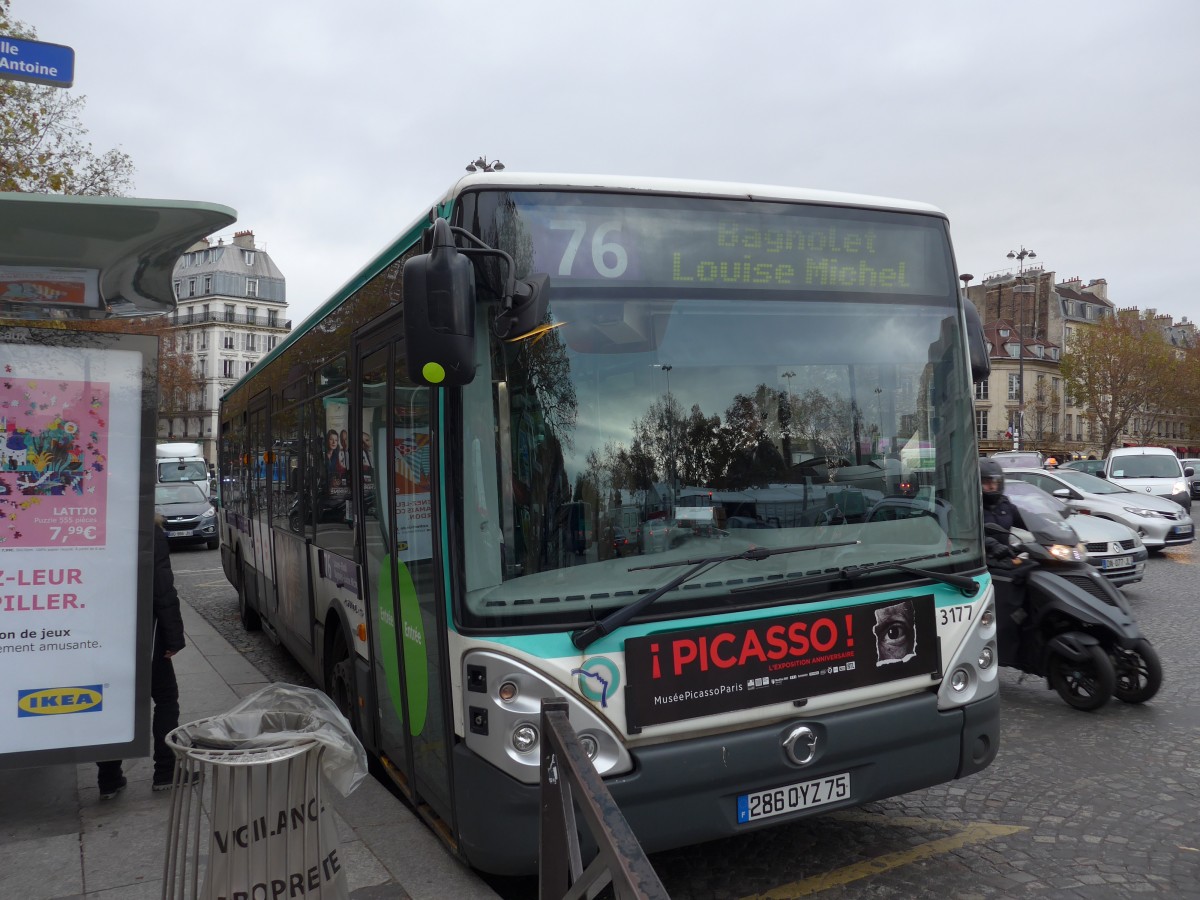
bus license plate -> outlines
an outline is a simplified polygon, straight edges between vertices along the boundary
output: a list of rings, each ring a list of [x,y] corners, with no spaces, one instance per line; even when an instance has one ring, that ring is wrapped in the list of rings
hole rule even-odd
[[[1108,558],[1102,560],[1102,568],[1107,569],[1126,567],[1132,565],[1132,557],[1126,556],[1122,557]]]
[[[850,773],[841,774],[737,796],[737,822],[745,823],[850,798]]]

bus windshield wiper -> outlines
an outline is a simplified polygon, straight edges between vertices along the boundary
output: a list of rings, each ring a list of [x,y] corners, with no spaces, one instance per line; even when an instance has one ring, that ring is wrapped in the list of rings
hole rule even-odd
[[[628,605],[618,609],[586,628],[572,632],[571,639],[575,646],[581,650],[625,624],[631,619],[662,596],[707,570],[727,561],[740,560],[760,561],[775,555],[859,544],[858,540],[776,548],[751,547],[741,552],[634,567],[627,571],[635,571],[687,565],[692,567]]]
[[[940,558],[946,554],[928,554],[892,561],[885,561],[871,564],[846,566],[832,572],[798,577],[793,579],[773,582],[771,587],[781,587],[830,580],[836,578],[850,581],[878,571],[897,570],[920,577],[957,587],[967,596],[972,596],[978,592],[979,586],[975,580],[969,577],[950,573],[945,573],[913,567],[907,564]],[[759,586],[734,589],[733,593],[755,590],[761,590]]]

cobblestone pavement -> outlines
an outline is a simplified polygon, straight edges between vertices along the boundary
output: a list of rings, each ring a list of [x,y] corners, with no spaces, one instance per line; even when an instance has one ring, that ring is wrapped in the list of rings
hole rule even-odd
[[[1125,588],[1142,629],[1161,656],[1166,680],[1157,698],[1133,707],[1114,701],[1096,713],[1080,713],[1067,707],[1042,681],[1002,672],[1003,728],[1001,750],[992,766],[975,776],[890,800],[732,839],[655,855],[650,859],[674,900],[729,900],[754,897],[903,898],[930,896],[965,898],[1049,897],[1058,898],[1126,898],[1153,894],[1200,898],[1200,709],[1193,699],[1200,691],[1200,552],[1190,547],[1150,558],[1144,583]],[[235,593],[222,576],[217,552],[198,551],[172,557],[178,577],[189,586],[189,602],[256,666],[272,679],[311,684],[300,668],[264,635],[244,633],[238,620]],[[510,900],[536,896],[535,880],[492,885]]]
[[[177,548],[172,551],[171,561],[178,588],[189,604],[201,615],[249,662],[271,680],[311,687],[316,686],[299,664],[284,649],[277,645],[263,632],[248,632],[242,627],[238,613],[236,591],[226,578],[222,569],[219,551],[208,551],[201,548]]]
[[[1200,692],[1200,554],[1190,547],[1150,559],[1144,582],[1124,589],[1144,633],[1156,647],[1163,662],[1165,683],[1158,696],[1141,706],[1113,702],[1094,714],[1073,711],[1040,679],[1021,679],[1008,669],[1002,672],[1003,725],[1000,754],[987,770],[969,778],[865,807],[743,837],[656,855],[651,860],[673,899],[818,896],[824,898],[1005,897],[1120,898],[1157,894],[1200,898],[1200,712],[1193,698]]]

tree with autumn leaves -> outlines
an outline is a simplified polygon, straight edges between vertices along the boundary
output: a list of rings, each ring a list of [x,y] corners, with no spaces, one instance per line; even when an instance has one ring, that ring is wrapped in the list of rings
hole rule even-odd
[[[79,118],[87,99],[67,89],[4,79],[0,79],[0,191],[99,196],[106,195],[121,196],[132,187],[133,164],[129,156],[117,149],[98,152],[86,141],[87,129]],[[10,17],[10,0],[0,0],[0,35],[33,40],[37,38],[36,30]]]
[[[62,88],[0,79],[0,191],[85,196],[122,196],[132,188],[133,163],[128,155],[115,149],[97,153],[85,139],[88,132],[80,119],[87,98]],[[72,329],[147,334],[159,339],[158,383],[161,415],[183,414],[202,405],[197,394],[204,382],[196,373],[193,355],[176,346],[177,337],[167,316],[74,321]],[[10,17],[11,0],[0,0],[0,35],[37,40],[36,30]]]
[[[1126,310],[1109,317],[1096,326],[1076,330],[1062,357],[1061,371],[1068,394],[1091,421],[1103,454],[1117,445],[1121,434],[1132,431],[1131,424],[1136,423],[1140,439],[1147,442],[1162,417],[1195,407],[1200,396],[1200,358],[1195,350],[1180,350],[1167,343],[1153,320],[1141,317],[1136,310]]]

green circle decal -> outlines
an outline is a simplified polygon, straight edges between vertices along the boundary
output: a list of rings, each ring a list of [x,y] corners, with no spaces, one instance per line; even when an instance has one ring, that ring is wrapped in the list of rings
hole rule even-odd
[[[577,676],[577,682],[580,693],[586,698],[594,702],[599,702],[602,707],[607,707],[608,700],[615,695],[620,683],[620,674],[616,665],[606,657],[594,657],[584,661],[581,667],[572,670],[572,674]]]
[[[445,378],[445,370],[443,366],[436,362],[427,362],[422,367],[422,374],[425,379],[432,383],[441,383]]]

